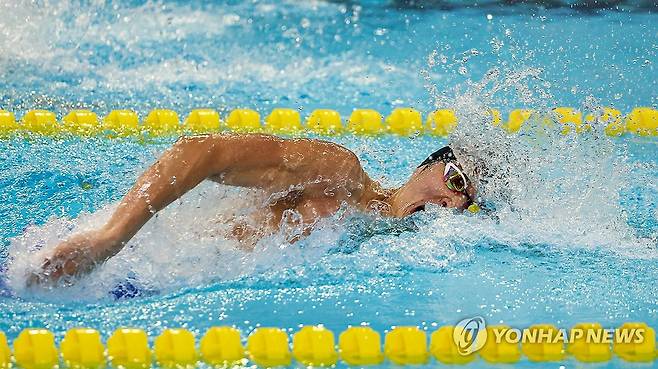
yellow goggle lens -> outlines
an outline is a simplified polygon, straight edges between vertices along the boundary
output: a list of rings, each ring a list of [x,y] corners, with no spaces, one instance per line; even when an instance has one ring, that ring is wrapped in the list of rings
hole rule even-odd
[[[480,211],[480,207],[477,204],[473,203],[466,209],[472,213],[478,213]]]

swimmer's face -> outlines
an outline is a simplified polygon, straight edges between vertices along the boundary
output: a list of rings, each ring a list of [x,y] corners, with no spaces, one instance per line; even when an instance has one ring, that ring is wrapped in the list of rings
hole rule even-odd
[[[468,205],[469,201],[467,196],[460,192],[449,189],[444,180],[444,174],[445,164],[442,162],[435,162],[428,166],[417,168],[408,181],[396,192],[392,198],[391,205],[392,215],[399,217],[404,217],[418,211],[424,210],[425,205],[429,203],[444,207],[453,208],[464,210]],[[466,189],[470,197],[475,198],[475,189],[470,183]]]

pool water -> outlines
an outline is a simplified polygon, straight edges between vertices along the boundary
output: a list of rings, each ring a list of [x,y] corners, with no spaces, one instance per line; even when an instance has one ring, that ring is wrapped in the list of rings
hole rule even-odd
[[[24,327],[48,327],[60,339],[67,328],[83,326],[99,329],[105,336],[122,325],[142,327],[154,338],[166,327],[187,327],[199,337],[212,325],[236,325],[245,337],[256,326],[274,326],[294,330],[304,324],[323,324],[337,333],[352,325],[368,324],[382,333],[397,325],[417,325],[429,331],[471,316],[520,328],[539,322],[567,328],[576,323],[594,321],[613,328],[627,321],[643,321],[658,328],[658,146],[655,138],[630,136],[609,139],[598,125],[590,134],[563,136],[537,125],[512,136],[479,121],[482,108],[495,107],[506,113],[515,108],[549,109],[555,106],[571,106],[587,112],[609,105],[626,112],[637,106],[658,106],[656,15],[649,10],[630,7],[608,10],[506,6],[396,6],[393,2],[231,1],[201,5],[149,2],[0,4],[2,13],[16,16],[0,18],[0,108],[21,114],[30,109],[51,109],[60,117],[73,108],[91,109],[102,116],[114,108],[133,109],[143,117],[152,108],[171,108],[184,115],[195,107],[214,107],[224,116],[235,107],[253,108],[265,116],[274,106],[298,108],[304,116],[317,107],[336,109],[345,117],[355,108],[374,108],[387,115],[395,107],[412,106],[426,113],[438,107],[455,108],[461,123],[452,137],[322,137],[352,148],[372,177],[391,187],[401,185],[422,158],[449,141],[492,156],[484,158],[498,173],[486,193],[494,213],[473,215],[432,208],[400,221],[347,212],[321,222],[310,236],[292,246],[284,241],[287,229],[261,241],[253,254],[237,251],[232,241],[221,238],[217,218],[253,205],[254,193],[205,183],[150,221],[119,255],[71,287],[27,289],[24,274],[38,263],[37,255],[75,231],[101,224],[137,177],[175,138],[156,139],[146,143],[134,139],[70,138],[0,139],[0,329],[12,340]],[[616,359],[602,366],[623,365]],[[470,367],[488,367],[480,360]]]

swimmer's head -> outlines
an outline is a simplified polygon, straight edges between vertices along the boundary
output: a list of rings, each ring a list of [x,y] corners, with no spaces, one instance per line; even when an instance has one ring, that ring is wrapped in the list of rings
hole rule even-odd
[[[391,199],[391,211],[393,216],[403,217],[418,211],[424,210],[427,204],[434,204],[439,206],[463,210],[467,209],[473,212],[479,210],[474,201],[476,193],[475,188],[450,147],[446,146],[432,154],[419,165],[406,183],[395,192]]]

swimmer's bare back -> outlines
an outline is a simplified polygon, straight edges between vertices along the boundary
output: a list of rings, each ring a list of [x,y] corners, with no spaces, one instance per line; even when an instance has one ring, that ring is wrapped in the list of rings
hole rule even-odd
[[[292,209],[301,214],[303,224],[309,226],[319,219],[334,214],[343,203],[362,209],[367,208],[371,202],[384,197],[384,190],[366,174],[355,154],[340,145],[320,140],[306,139],[284,139],[267,135],[241,135],[217,134],[200,136],[182,137],[139,177],[132,189],[126,194],[107,223],[99,229],[73,236],[58,245],[42,264],[41,269],[30,276],[28,284],[58,281],[62,277],[75,276],[90,272],[96,266],[117,254],[153,215],[205,180],[212,180],[226,185],[261,189],[270,194],[282,193],[287,195],[269,205],[268,227],[278,228],[285,210]]]

